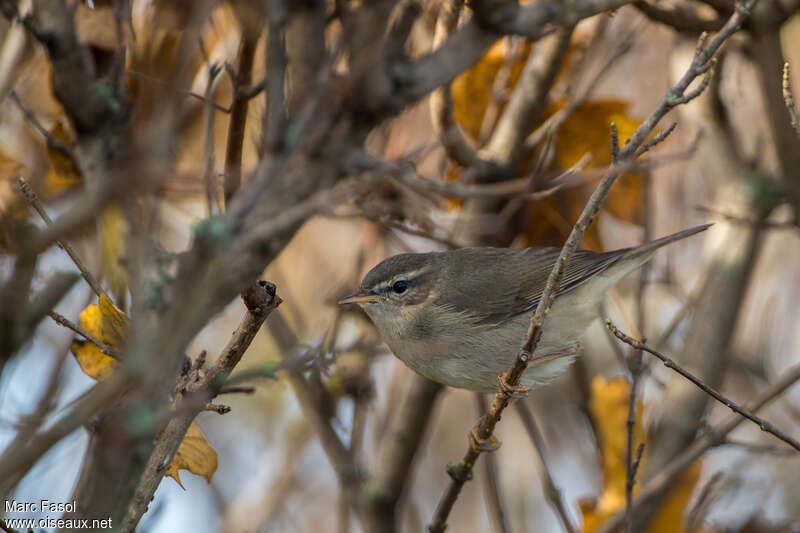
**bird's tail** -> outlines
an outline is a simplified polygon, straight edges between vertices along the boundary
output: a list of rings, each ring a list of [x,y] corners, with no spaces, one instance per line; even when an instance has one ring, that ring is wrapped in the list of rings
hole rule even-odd
[[[643,263],[659,248],[674,242],[688,237],[708,229],[713,224],[705,224],[698,226],[683,230],[673,234],[654,240],[639,246],[627,249],[620,259],[624,260],[629,259],[637,259],[641,258]]]

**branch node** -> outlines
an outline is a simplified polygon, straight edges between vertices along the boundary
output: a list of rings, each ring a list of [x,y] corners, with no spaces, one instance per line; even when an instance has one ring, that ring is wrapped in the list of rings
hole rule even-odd
[[[473,427],[469,434],[470,447],[477,453],[486,452],[493,452],[499,449],[502,442],[493,435],[489,435],[489,437],[484,439],[479,436],[480,428],[480,424]],[[472,478],[471,469],[470,470],[470,479]]]
[[[497,378],[499,389],[498,395],[503,395],[514,400],[525,398],[530,390],[530,388],[524,385],[519,384],[517,385],[513,385],[509,383],[504,374],[500,374]],[[531,356],[527,355],[525,360],[528,360]]]
[[[450,463],[447,466],[446,470],[449,476],[454,480],[461,483],[464,483],[473,479],[473,475],[472,470],[465,467],[462,464]]]

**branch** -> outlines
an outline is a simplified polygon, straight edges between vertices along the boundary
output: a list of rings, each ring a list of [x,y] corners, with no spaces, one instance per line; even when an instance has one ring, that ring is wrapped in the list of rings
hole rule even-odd
[[[725,19],[720,16],[709,18],[705,17],[690,4],[676,4],[665,6],[662,4],[655,4],[648,1],[636,1],[634,4],[636,8],[653,21],[661,23],[669,26],[680,32],[687,32],[718,31],[723,25]]]
[[[136,385],[136,378],[127,373],[124,366],[105,380],[98,383],[76,401],[45,430],[38,432],[22,445],[8,448],[0,456],[0,494],[6,494],[33,465],[44,454],[59,441],[86,423],[93,417],[114,408],[122,394]]]
[[[97,346],[103,354],[110,356],[117,360],[121,359],[119,353],[111,346],[101,341],[76,324],[72,322],[65,317],[53,311],[47,313],[56,323],[69,329],[82,336]]]
[[[247,309],[245,316],[226,347],[209,372],[197,383],[190,383],[185,391],[190,408],[186,409],[186,404],[179,405],[175,404],[177,415],[172,417],[161,430],[122,523],[121,532],[133,532],[145,512],[173,457],[184,438],[188,428],[198,413],[204,410],[208,402],[219,394],[222,386],[232,370],[239,362],[263,323],[272,311],[282,302],[273,284],[263,280],[253,285],[241,296]]]
[[[78,269],[95,294],[100,297],[104,292],[98,281],[94,277],[69,243],[64,240],[56,240],[57,244],[65,251]],[[23,195],[28,202],[36,211],[48,227],[53,225],[53,221],[46,212],[36,194],[30,187],[28,183],[24,178],[20,177],[18,181],[20,190]]]
[[[800,121],[797,116],[790,79],[790,66],[788,62],[784,63],[782,78],[782,93],[785,105],[789,114],[791,127],[800,138]]]
[[[430,108],[434,129],[448,157],[459,165],[466,168],[483,167],[489,163],[483,161],[470,144],[453,115],[453,104],[451,90],[451,85],[449,81],[433,92],[430,97]],[[441,4],[438,17],[436,23],[432,46],[434,50],[440,47],[451,34],[456,27],[463,5],[463,0],[450,0]]]
[[[634,500],[634,512],[662,494],[665,489],[673,484],[677,477],[708,450],[725,442],[728,435],[745,420],[739,413],[732,414],[719,424],[711,429],[668,463],[652,478],[646,482]],[[783,376],[759,395],[748,410],[754,413],[783,393],[800,380],[800,365],[796,365],[785,372]],[[612,533],[618,531],[624,523],[625,517],[625,512],[619,512],[606,520],[596,533]]]
[[[275,153],[282,150],[285,131],[285,80],[287,64],[285,29],[287,14],[287,8],[285,0],[268,0],[267,7],[268,25],[265,56],[266,62],[266,110],[262,119],[263,153]]]
[[[224,191],[225,204],[229,204],[232,197],[240,188],[242,159],[245,130],[250,97],[244,90],[251,84],[255,51],[259,36],[258,32],[251,29],[251,24],[247,24],[240,21],[242,28],[242,34],[238,54],[239,59],[236,73],[232,76],[233,86],[233,99],[228,128],[226,151]]]
[[[497,463],[495,457],[491,454],[487,456],[486,466],[485,487],[488,494],[486,504],[491,521],[493,522],[497,533],[509,533],[511,528],[505,503],[500,492],[500,488],[498,478]],[[480,416],[487,411],[487,403],[483,394],[476,391],[475,396],[478,409],[478,415]]]
[[[496,39],[503,35],[519,35],[532,40],[537,40],[552,30],[547,25],[557,23],[570,26],[585,18],[620,7],[631,0],[578,0],[566,3],[559,0],[547,0],[520,6],[516,4],[497,10],[491,21],[477,15],[480,2],[473,6],[477,14],[459,29],[436,50],[410,63],[394,65],[387,74],[391,79],[387,87],[401,88],[400,100],[392,104],[390,108],[399,109],[415,102],[439,87],[453,81],[458,75],[476,62]]]
[[[363,488],[361,498],[361,515],[366,531],[395,531],[397,505],[407,486],[412,470],[411,466],[432,415],[435,402],[443,388],[441,385],[416,374],[411,379],[409,390],[404,396],[399,409],[395,409],[389,428],[382,442],[379,458],[373,470],[372,476]]]
[[[755,415],[724,396],[703,382],[703,380],[695,376],[683,368],[670,358],[651,348],[642,342],[634,339],[622,332],[610,320],[606,318],[605,325],[617,338],[638,350],[645,351],[653,355],[663,362],[665,366],[673,370],[690,381],[704,392],[732,410],[756,424],[761,430],[771,434],[800,451],[800,442],[779,430],[769,422]]]
[[[529,407],[526,403],[521,401],[516,403],[517,410],[523,424],[533,444],[542,465],[542,478],[544,493],[545,497],[556,512],[566,533],[576,533],[575,528],[569,518],[567,510],[564,504],[562,492],[556,485],[553,478],[549,464],[545,456],[545,444],[544,439],[537,425],[534,417]]]
[[[565,27],[557,30],[554,34],[543,38],[531,52],[526,62],[521,75],[485,149],[486,157],[495,162],[503,168],[514,173],[525,152],[525,141],[528,134],[538,121],[547,101],[547,97],[567,54],[573,32],[573,27]]]
[[[613,163],[591,196],[562,249],[549,276],[537,307],[532,316],[526,339],[516,357],[514,364],[498,377],[500,388],[493,401],[486,416],[481,419],[471,433],[471,444],[459,465],[451,470],[451,482],[440,500],[432,523],[429,527],[430,533],[442,533],[446,527],[447,518],[465,482],[470,479],[473,466],[480,454],[496,446],[493,431],[501,415],[512,399],[525,391],[520,385],[520,379],[531,361],[541,336],[545,318],[551,308],[566,265],[608,194],[612,185],[620,173],[619,164]],[[752,1],[740,5],[717,36],[706,46],[698,49],[692,64],[676,85],[668,91],[658,106],[637,129],[620,151],[618,161],[622,163],[632,158],[664,115],[682,99],[692,81],[707,71],[714,56],[727,38],[737,31],[748,15]]]

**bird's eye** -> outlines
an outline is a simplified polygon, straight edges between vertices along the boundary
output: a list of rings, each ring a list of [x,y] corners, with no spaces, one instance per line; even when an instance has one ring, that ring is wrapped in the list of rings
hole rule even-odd
[[[402,294],[407,291],[408,287],[408,282],[404,280],[397,280],[392,286],[392,290],[397,294]]]

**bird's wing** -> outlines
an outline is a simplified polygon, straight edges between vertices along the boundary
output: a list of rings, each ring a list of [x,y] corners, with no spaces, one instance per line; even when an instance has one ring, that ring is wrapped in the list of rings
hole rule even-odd
[[[447,301],[440,297],[434,303],[470,317],[473,323],[488,326],[497,325],[522,313],[530,312],[537,306],[548,277],[561,249],[556,248],[531,248],[523,250],[495,249],[491,255],[472,253],[470,249],[457,250],[451,253],[461,252],[455,261],[448,261],[452,269],[448,278],[452,280],[459,280],[455,284],[455,291],[448,291]],[[578,249],[567,264],[558,293],[562,294],[576,287],[603,270],[619,257],[623,251],[610,252],[601,254]]]

